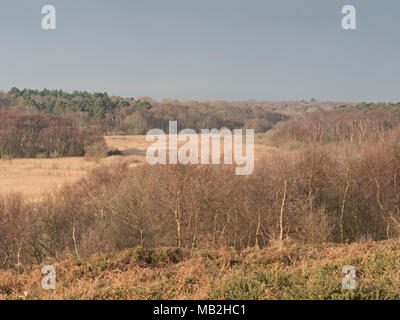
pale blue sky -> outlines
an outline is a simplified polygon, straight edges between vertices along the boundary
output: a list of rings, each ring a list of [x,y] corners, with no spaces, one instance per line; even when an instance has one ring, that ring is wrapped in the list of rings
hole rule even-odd
[[[104,91],[126,97],[150,96],[160,100],[164,98],[206,100],[222,99],[231,101],[248,99],[267,100],[299,100],[314,97],[320,100],[385,101],[400,101],[400,0],[144,0],[45,0],[0,0],[0,90],[8,90],[14,86],[19,87],[98,91]],[[341,28],[341,7],[349,3],[357,8],[357,31],[346,31]],[[55,5],[57,12],[57,30],[45,31],[41,29],[41,7],[47,4]]]

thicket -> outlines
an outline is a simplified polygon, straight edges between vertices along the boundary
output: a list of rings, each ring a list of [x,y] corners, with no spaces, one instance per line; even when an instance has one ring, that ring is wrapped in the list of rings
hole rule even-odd
[[[278,124],[272,136],[272,140],[275,145],[279,145],[290,142],[315,143],[333,143],[349,142],[359,144],[365,142],[370,138],[376,137],[386,131],[397,127],[400,123],[400,109],[399,105],[374,105],[362,103],[352,107],[345,105],[338,106],[335,110],[327,111],[322,111],[299,115],[294,119],[287,121]]]
[[[54,157],[77,156],[83,156],[87,147],[93,144],[104,142],[104,138],[101,132],[94,127],[84,128],[77,128],[71,119],[63,118],[59,118],[54,116],[34,114],[25,114],[16,112],[0,111],[0,158],[43,158]]]

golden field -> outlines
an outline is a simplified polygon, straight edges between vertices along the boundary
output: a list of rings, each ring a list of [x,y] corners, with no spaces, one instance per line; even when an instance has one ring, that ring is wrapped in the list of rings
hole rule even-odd
[[[132,166],[146,161],[146,150],[153,142],[146,142],[146,135],[133,135],[131,136],[106,136],[105,139],[109,149],[117,149],[123,152],[123,156],[113,156],[97,160],[93,159],[89,160],[82,157],[74,157],[50,159],[22,159],[0,160],[0,194],[14,192],[20,193],[32,199],[37,199],[45,192],[52,191],[59,187],[65,183],[73,182],[84,176],[87,172],[97,167],[104,165],[108,165],[122,161],[126,161]],[[258,142],[256,137],[255,151],[256,157],[270,152],[274,150],[273,148]]]

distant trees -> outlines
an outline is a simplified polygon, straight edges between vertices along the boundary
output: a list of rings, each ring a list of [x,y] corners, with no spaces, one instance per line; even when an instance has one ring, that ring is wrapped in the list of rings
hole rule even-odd
[[[25,114],[16,112],[0,111],[0,158],[33,158],[37,157],[41,158],[71,156],[83,156],[85,152],[85,147],[104,141],[103,135],[95,128],[77,128],[74,124],[72,120],[65,118],[59,118],[54,116],[34,114]]]
[[[20,111],[21,110],[64,117],[71,117],[78,126],[83,127],[95,125],[105,133],[112,134],[144,134],[153,128],[168,129],[168,121],[177,119],[180,129],[191,128],[196,130],[226,127],[231,129],[246,128],[253,128],[257,132],[264,132],[272,128],[278,122],[290,118],[275,110],[271,107],[256,102],[228,103],[224,101],[208,102],[196,102],[192,101],[184,102],[164,100],[161,104],[148,98],[135,99],[110,96],[106,93],[89,93],[85,91],[76,91],[69,93],[62,90],[45,90],[19,89],[14,87],[6,94],[2,94],[6,97],[2,106],[2,98],[0,94],[0,107],[11,107]]]
[[[51,90],[45,89],[40,91],[38,90],[26,89],[20,90],[14,87],[8,92],[11,98],[11,104],[16,105],[19,98],[23,98],[23,105],[33,107],[40,111],[50,114],[59,114],[66,111],[82,111],[87,113],[92,116],[103,116],[109,110],[129,105],[129,103],[121,98],[118,97],[110,98],[107,93],[89,93],[85,91],[74,91],[73,93],[69,93],[62,90]]]
[[[293,131],[295,126],[300,126],[298,130],[319,130],[311,126],[324,123],[323,137],[315,136],[318,132],[312,133],[316,139],[337,139],[335,131],[346,129],[348,133],[352,125],[348,120],[359,121],[358,116],[365,114],[364,119],[372,119],[371,114],[381,109],[399,113],[400,103],[395,104],[349,103],[320,102],[314,99],[307,101],[259,102],[254,100],[237,102],[215,101],[181,101],[165,99],[160,103],[148,97],[130,98],[124,98],[116,96],[110,96],[106,93],[90,93],[86,91],[74,91],[70,93],[63,90],[45,90],[19,89],[14,87],[7,93],[0,93],[0,108],[9,108],[27,112],[54,115],[71,118],[79,127],[96,126],[106,134],[144,134],[153,128],[168,129],[168,120],[178,120],[179,129],[190,128],[197,130],[226,127],[232,129],[251,128],[258,132],[265,132],[275,127],[278,123],[295,118],[293,122],[286,124],[282,131],[292,135],[301,133]],[[337,123],[341,116],[340,111],[345,113],[350,117],[341,123]],[[290,124],[294,128],[286,130]],[[331,127],[334,122],[336,127]],[[305,120],[303,125],[303,115]]]
[[[10,105],[11,101],[10,97],[9,95],[5,93],[0,91],[0,108],[6,108]]]
[[[174,120],[178,122],[178,130],[186,128],[191,128],[199,132],[203,129],[221,128],[226,127],[231,129],[246,128],[251,128],[258,132],[264,132],[270,129],[279,121],[288,120],[289,117],[268,108],[256,107],[246,107],[230,105],[221,107],[212,107],[208,105],[202,105],[194,107],[181,103],[169,103],[167,104],[155,104],[150,107],[146,106],[121,108],[113,111],[106,115],[103,124],[104,131],[116,133],[144,134],[153,128],[159,128],[168,133],[169,120]]]
[[[387,131],[396,127],[400,124],[400,115],[398,106],[376,105],[361,105],[354,107],[350,107],[341,105],[335,110],[309,113],[299,116],[292,120],[280,123],[273,134],[272,139],[276,145],[292,141],[297,141],[305,143],[320,143],[324,144],[333,142],[337,143],[350,142],[361,144],[371,137],[378,137]]]

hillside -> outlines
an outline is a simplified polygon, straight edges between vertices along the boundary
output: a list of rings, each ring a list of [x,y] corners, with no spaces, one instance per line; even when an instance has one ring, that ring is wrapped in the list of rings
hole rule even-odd
[[[328,244],[321,246],[309,246],[298,243],[287,242],[281,252],[275,244],[263,249],[248,249],[239,253],[228,249],[191,251],[175,249],[144,249],[139,247],[125,250],[117,254],[98,254],[86,259],[77,259],[69,255],[58,260],[52,259],[41,264],[25,268],[19,276],[15,272],[0,270],[0,299],[199,299],[400,299],[399,273],[400,259],[400,242],[396,240],[379,242],[365,242],[347,245]],[[57,276],[57,287],[55,291],[46,291],[41,288],[41,267],[46,264],[55,265]],[[343,290],[341,268],[347,264],[356,267],[356,290]]]

